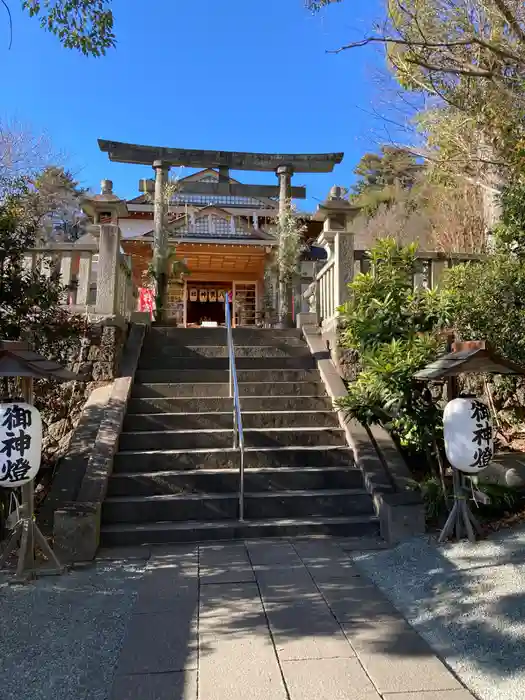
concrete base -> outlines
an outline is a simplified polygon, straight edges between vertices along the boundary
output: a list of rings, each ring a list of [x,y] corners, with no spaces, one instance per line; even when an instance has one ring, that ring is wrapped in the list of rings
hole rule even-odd
[[[301,328],[305,326],[312,326],[317,327],[317,317],[316,313],[308,312],[302,312],[297,314],[296,319],[296,324],[297,328]]]
[[[139,324],[149,326],[151,326],[152,322],[151,314],[148,312],[144,312],[136,311],[131,313],[130,322],[134,324]]]
[[[100,525],[101,503],[87,503],[71,502],[55,512],[54,517],[54,549],[60,561],[66,563],[83,562],[93,560],[99,545],[100,537]]]
[[[376,510],[380,520],[380,531],[381,535],[389,545],[394,545],[407,539],[423,534],[425,530],[425,509],[419,493],[415,492],[402,492],[398,493],[380,493],[374,494],[374,499]]]

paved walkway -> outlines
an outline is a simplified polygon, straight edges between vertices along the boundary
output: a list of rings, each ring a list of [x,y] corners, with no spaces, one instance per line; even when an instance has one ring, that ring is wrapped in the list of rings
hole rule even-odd
[[[142,550],[138,559],[108,563],[73,572],[61,579],[40,579],[34,586],[0,588],[0,700],[261,700],[471,700],[471,696],[373,584],[356,569],[348,554],[334,541],[254,542]]]

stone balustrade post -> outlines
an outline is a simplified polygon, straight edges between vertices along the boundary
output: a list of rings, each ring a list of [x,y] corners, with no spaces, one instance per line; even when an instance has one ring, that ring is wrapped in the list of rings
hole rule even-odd
[[[434,259],[431,263],[430,283],[430,287],[433,289],[439,286],[443,277],[445,273],[448,268],[448,261],[445,259]]]
[[[117,314],[120,255],[120,228],[114,224],[102,224],[92,227],[98,229],[99,247],[99,255],[97,267],[97,291],[95,313],[107,316],[112,316]],[[91,231],[96,235],[95,231]]]
[[[335,232],[334,239],[334,295],[335,307],[337,308],[345,304],[349,297],[349,292],[348,285],[352,282],[354,275],[354,234],[348,228],[348,222],[346,222],[347,229],[343,231],[340,230]]]

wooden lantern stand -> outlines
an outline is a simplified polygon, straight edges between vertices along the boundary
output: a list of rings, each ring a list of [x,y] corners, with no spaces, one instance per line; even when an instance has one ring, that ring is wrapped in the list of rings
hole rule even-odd
[[[16,579],[31,578],[36,574],[35,557],[35,543],[39,546],[49,561],[53,563],[54,568],[46,568],[46,574],[58,574],[63,573],[64,569],[36,523],[34,517],[34,484],[33,480],[21,486],[21,516],[0,558],[0,571],[4,567],[11,553],[19,546],[16,573]],[[29,377],[21,377],[23,399],[28,404],[33,405],[33,379]]]
[[[15,580],[26,580],[34,578],[39,573],[53,575],[64,573],[65,569],[48,543],[35,521],[34,514],[34,480],[21,486],[21,516],[0,557],[0,570],[2,570],[11,554],[18,548],[18,556]],[[63,381],[84,381],[84,377],[70,371],[34,352],[28,343],[16,341],[0,341],[0,377],[18,378],[21,384],[24,402],[33,406],[33,382],[35,378]],[[36,570],[35,545],[38,545],[52,566]]]
[[[467,373],[525,375],[525,367],[507,360],[498,355],[486,341],[471,341],[459,342],[455,340],[453,335],[449,335],[448,342],[448,352],[415,373],[414,378],[421,381],[447,382],[447,402],[458,397],[458,376]],[[455,533],[457,540],[461,539],[464,532],[472,543],[476,541],[476,535],[482,534],[482,528],[472,512],[468,504],[470,488],[465,484],[465,475],[452,467],[453,477],[453,493],[454,503],[438,539],[440,544]]]
[[[455,532],[457,540],[460,540],[465,531],[470,542],[476,542],[476,534],[481,535],[483,531],[468,504],[468,489],[465,484],[464,476],[456,469],[453,468],[453,493],[454,503],[447,519],[438,539],[438,542],[442,543]]]

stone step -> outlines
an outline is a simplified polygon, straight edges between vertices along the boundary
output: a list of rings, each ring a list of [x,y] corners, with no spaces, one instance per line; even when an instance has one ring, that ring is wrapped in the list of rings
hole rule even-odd
[[[160,449],[120,452],[114,456],[114,473],[148,473],[164,471],[196,470],[203,469],[239,469],[239,452],[233,448],[223,449],[206,449],[192,450],[181,449],[167,450]],[[252,449],[245,450],[245,468],[285,467],[326,467],[330,466],[347,467],[354,466],[353,451],[347,446],[311,447]]]
[[[291,518],[256,521],[195,521],[183,522],[130,524],[124,523],[105,525],[101,528],[101,545],[105,547],[132,546],[147,544],[167,544],[187,542],[310,536],[361,537],[377,537],[380,531],[376,516],[364,516],[295,519]]]
[[[229,385],[223,382],[217,383],[206,383],[176,382],[174,383],[135,383],[132,388],[132,398],[190,397],[194,398],[205,397],[229,397]],[[284,396],[289,397],[295,396],[322,397],[326,395],[324,387],[320,381],[275,381],[271,382],[239,382],[239,393],[240,397]]]
[[[179,398],[175,397],[165,398],[133,398],[128,401],[127,415],[141,414],[215,412],[227,412],[232,411],[232,398],[226,397],[191,398],[193,397]],[[292,411],[298,409],[305,411],[329,411],[333,408],[331,398],[324,396],[284,396],[246,397],[242,398],[241,407],[243,414],[247,411]]]
[[[189,329],[153,326],[146,337],[144,347],[149,348],[155,345],[178,345],[183,346],[226,345],[226,328],[203,328]],[[304,344],[301,331],[296,329],[278,330],[274,329],[238,328],[233,330],[233,339],[234,345],[245,346],[284,344],[295,345]]]
[[[233,429],[233,408],[230,400],[230,410],[222,413],[216,412],[139,414],[127,415],[124,420],[123,431],[128,432],[141,432],[165,430],[203,430],[220,428]],[[298,429],[304,427],[331,428],[339,428],[338,416],[332,411],[276,411],[270,412],[254,411],[250,412],[243,410],[242,415],[243,429],[258,428],[289,428],[294,427]]]
[[[166,471],[137,473],[113,473],[109,481],[108,496],[150,496],[171,493],[175,494],[192,493],[235,493],[239,486],[239,472],[233,469],[200,469],[198,470]],[[363,477],[361,471],[354,467],[333,467],[281,468],[245,469],[245,491],[250,492],[263,492],[324,489],[363,489]]]
[[[229,359],[221,357],[180,357],[162,358],[145,356],[147,358],[141,357],[139,364],[139,375],[151,372],[165,371],[163,372],[186,370],[229,371]],[[291,357],[241,357],[236,359],[236,367],[238,372],[245,370],[310,370],[316,367],[315,360],[311,354],[305,354],[301,356]]]
[[[168,362],[177,363],[179,359],[184,358],[204,359],[209,358],[228,358],[228,348],[226,344],[216,345],[183,346],[179,345],[154,345],[150,347],[146,341],[142,351],[140,362],[145,367],[151,363],[154,368],[159,362],[164,363]],[[303,342],[299,344],[290,345],[282,343],[271,345],[235,345],[235,351],[236,359],[247,358],[285,358],[311,356],[308,346]]]
[[[228,494],[177,494],[131,497],[110,497],[105,500],[102,510],[102,522],[106,524],[117,523],[169,522],[195,520],[231,520],[237,517],[239,506],[239,496],[236,492]],[[246,520],[254,520],[274,518],[335,517],[362,515],[373,515],[373,507],[370,495],[361,489],[347,490],[289,491],[276,491],[263,494],[246,492],[244,500],[244,516]]]
[[[136,371],[135,382],[147,384],[162,383],[229,383],[229,371],[226,363],[226,367],[213,369],[208,367],[192,368],[141,370]],[[265,360],[263,365],[257,369],[244,369],[237,367],[237,377],[239,383],[261,382],[278,382],[321,381],[318,371],[312,367],[301,367],[289,368],[283,367],[275,368],[269,367],[265,368]]]
[[[185,449],[227,448],[233,445],[233,431],[224,429],[171,430],[140,432],[122,432],[119,441],[119,451],[127,451]],[[336,445],[344,445],[346,441],[344,430],[338,428],[298,428],[255,429],[244,430],[245,447],[261,448],[303,446],[315,446],[322,447]]]

